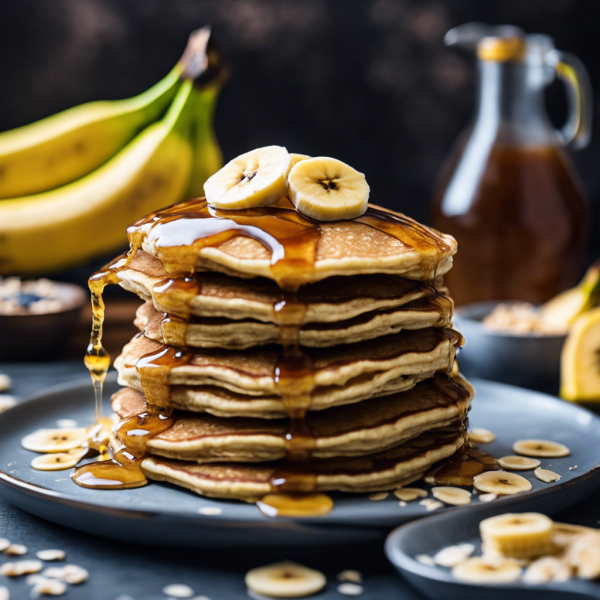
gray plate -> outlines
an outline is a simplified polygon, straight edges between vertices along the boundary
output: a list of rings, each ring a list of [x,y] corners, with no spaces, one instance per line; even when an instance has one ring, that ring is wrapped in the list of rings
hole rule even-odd
[[[386,542],[386,554],[392,563],[408,582],[432,600],[482,600],[545,600],[549,598],[600,598],[600,583],[576,579],[561,583],[549,583],[541,585],[528,585],[521,583],[514,583],[492,586],[477,585],[460,582],[453,577],[450,569],[438,566],[430,567],[419,562],[414,558],[421,554],[433,555],[442,548],[460,543],[473,543],[476,547],[475,556],[481,554],[480,540],[478,528],[480,520],[498,513],[498,506],[493,502],[487,505],[483,504],[473,511],[463,510],[456,513],[449,512],[400,527],[391,533]]]
[[[85,426],[92,422],[94,401],[91,383],[85,380],[55,388],[21,403],[0,416],[0,495],[10,502],[40,517],[84,531],[120,540],[169,543],[181,545],[274,544],[326,543],[380,537],[385,530],[430,514],[416,502],[401,508],[393,495],[384,501],[373,502],[365,495],[334,494],[335,508],[329,515],[316,519],[271,519],[262,515],[254,505],[241,502],[208,499],[168,484],[156,483],[141,488],[116,491],[84,489],[72,483],[68,471],[42,472],[33,470],[29,465],[35,454],[22,449],[20,439],[38,428],[55,426],[57,419],[70,418]],[[580,500],[600,486],[600,419],[586,410],[545,395],[496,383],[474,380],[477,394],[470,417],[471,426],[489,428],[497,434],[499,440],[488,446],[495,456],[509,455],[512,442],[525,438],[544,438],[563,442],[573,450],[570,457],[542,462],[563,476],[559,483],[545,484],[537,480],[531,472],[524,475],[532,480],[532,492],[496,501],[506,509],[515,508],[558,511]],[[205,507],[219,507],[222,512],[218,515],[207,516],[198,512]],[[106,398],[118,388],[113,376],[106,385]]]

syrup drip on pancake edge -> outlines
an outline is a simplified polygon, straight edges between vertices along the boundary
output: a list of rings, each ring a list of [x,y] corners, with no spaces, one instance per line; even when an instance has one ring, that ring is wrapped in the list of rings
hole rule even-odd
[[[165,315],[165,320],[177,324],[181,346],[185,345],[185,328],[191,313],[190,300],[199,290],[195,276],[197,251],[204,247],[215,247],[236,236],[244,236],[259,241],[271,254],[271,272],[282,293],[282,299],[274,307],[281,334],[282,352],[273,376],[291,423],[286,439],[286,459],[270,480],[273,493],[262,499],[259,507],[268,515],[308,516],[327,513],[333,505],[327,495],[314,494],[317,479],[298,468],[302,462],[309,459],[315,442],[303,418],[311,405],[315,385],[310,357],[299,346],[299,334],[306,312],[306,305],[298,300],[297,292],[300,286],[310,281],[314,268],[321,231],[319,223],[300,215],[286,197],[272,207],[222,212],[208,206],[205,199],[201,198],[175,205],[146,217],[128,229],[130,251],[90,278],[89,285],[92,296],[93,329],[85,360],[94,384],[97,420],[102,416],[102,386],[111,360],[102,346],[102,330],[104,315],[103,291],[105,286],[119,282],[118,273],[129,265],[145,238],[150,238],[156,242],[158,257],[174,278],[158,283],[154,290],[160,294],[175,285],[182,296],[180,317]],[[147,402],[147,412],[122,420],[116,428],[116,437],[124,446],[113,458],[79,467],[72,475],[73,481],[85,487],[116,489],[144,485],[146,480],[141,467],[147,441],[172,426],[169,375],[174,367],[188,363],[192,356],[187,350],[164,345],[159,351],[141,357],[136,365]],[[409,218],[371,207],[355,221],[395,237],[408,247],[418,249],[422,259],[420,269],[426,295],[440,310],[440,322],[447,319],[453,303],[427,282],[435,279],[440,256],[447,248],[442,238]],[[456,331],[443,329],[452,346],[460,346],[462,338]]]

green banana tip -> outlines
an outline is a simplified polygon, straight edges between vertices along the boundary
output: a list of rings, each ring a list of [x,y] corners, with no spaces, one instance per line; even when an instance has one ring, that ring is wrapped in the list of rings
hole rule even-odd
[[[203,88],[212,85],[222,86],[228,78],[229,71],[225,59],[218,49],[213,36],[211,26],[205,26],[191,33],[185,50],[180,61],[182,79],[192,79],[196,88]]]

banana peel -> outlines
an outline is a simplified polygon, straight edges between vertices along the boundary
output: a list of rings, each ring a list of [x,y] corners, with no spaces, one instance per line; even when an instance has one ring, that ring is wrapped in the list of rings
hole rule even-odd
[[[600,259],[591,265],[579,285],[557,295],[542,306],[539,312],[541,318],[555,329],[567,331],[579,316],[597,305],[600,299]]]
[[[573,401],[592,402],[596,403],[600,402],[600,306],[590,310],[579,316],[572,325],[562,350],[561,361],[561,385],[560,394],[563,399]]]

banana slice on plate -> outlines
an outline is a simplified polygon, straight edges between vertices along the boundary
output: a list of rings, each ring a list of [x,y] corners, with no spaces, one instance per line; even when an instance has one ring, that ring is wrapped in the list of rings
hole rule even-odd
[[[455,578],[469,583],[496,584],[507,583],[516,581],[521,576],[521,568],[518,562],[514,560],[505,558],[473,557],[459,564],[453,568],[452,573]]]
[[[527,568],[522,578],[525,583],[532,584],[540,584],[552,581],[564,582],[570,579],[573,574],[573,569],[567,562],[556,557],[546,556],[532,562]]]
[[[570,455],[570,451],[568,447],[561,443],[547,440],[531,439],[526,440],[519,440],[513,444],[513,451],[518,454],[531,457],[552,458],[564,457]]]
[[[33,459],[31,465],[34,469],[44,471],[53,471],[66,470],[76,466],[77,464],[87,452],[87,449],[83,448],[78,448],[65,453],[61,453],[43,454]]]
[[[289,195],[292,202],[298,211],[307,217],[320,221],[332,221],[352,219],[359,217],[367,210],[370,189],[364,175],[341,161],[328,157],[318,157],[298,161],[289,173],[288,182]]]
[[[254,592],[265,596],[279,598],[293,598],[306,596],[314,594],[324,588],[326,584],[326,578],[321,572],[308,568],[293,562],[286,561],[269,565],[251,570],[245,575],[245,582],[248,588]]]
[[[522,470],[533,470],[540,466],[541,462],[537,459],[521,456],[508,455],[497,459],[498,464],[504,469],[517,471]]]
[[[47,429],[38,430],[26,436],[22,440],[22,445],[25,449],[36,452],[45,453],[55,453],[64,452],[76,448],[81,447],[87,437],[87,429],[82,427],[75,428]]]
[[[292,158],[286,148],[278,146],[270,146],[256,149],[241,155],[229,162],[205,182],[204,189],[208,204],[224,210],[233,210],[269,206],[274,204],[287,195],[287,178],[292,166]]]
[[[541,556],[553,554],[556,550],[553,538],[554,524],[551,519],[541,513],[523,513],[519,514],[507,513],[482,520],[479,526],[483,544],[484,553],[517,559],[536,558]]]
[[[472,496],[470,492],[464,489],[450,486],[442,486],[438,487],[433,487],[431,491],[434,498],[450,505],[466,505],[470,504],[472,500]]]
[[[531,483],[526,479],[518,474],[504,471],[489,471],[480,474],[474,477],[474,486],[478,491],[486,493],[491,493],[499,495],[512,495],[532,490]]]

